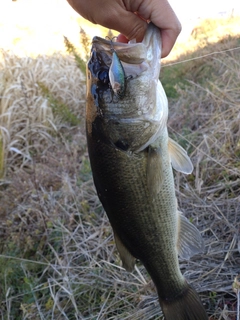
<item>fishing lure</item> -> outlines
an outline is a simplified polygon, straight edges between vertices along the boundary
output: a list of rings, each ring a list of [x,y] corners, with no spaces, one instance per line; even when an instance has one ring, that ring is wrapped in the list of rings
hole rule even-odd
[[[109,69],[109,78],[111,86],[113,91],[119,98],[123,98],[125,94],[126,88],[126,77],[124,69],[122,64],[113,46],[113,42],[111,38],[111,40],[112,61],[112,62]]]

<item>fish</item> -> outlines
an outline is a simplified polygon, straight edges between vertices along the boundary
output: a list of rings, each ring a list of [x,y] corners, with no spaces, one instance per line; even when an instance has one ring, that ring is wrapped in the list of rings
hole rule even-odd
[[[131,273],[134,269],[136,259],[142,262],[156,286],[160,305],[166,320],[208,320],[207,314],[197,293],[187,282],[180,270],[178,256],[187,259],[204,250],[204,242],[198,229],[180,212],[177,202],[174,181],[173,169],[186,174],[190,174],[194,168],[186,151],[176,142],[169,138],[167,129],[168,111],[168,101],[164,90],[159,79],[161,63],[161,41],[160,30],[150,22],[143,40],[134,50],[135,44],[129,44],[129,50],[124,43],[124,50],[121,57],[122,61],[131,65],[131,70],[137,69],[135,77],[127,82],[124,94],[117,102],[111,98],[110,82],[102,75],[107,74],[114,58],[111,54],[111,43],[105,39],[97,38],[93,39],[90,58],[87,65],[86,126],[87,144],[94,184],[99,198],[107,215],[113,230],[116,246],[125,269]],[[144,60],[138,58],[138,52],[144,52]],[[132,53],[128,61],[128,52]],[[145,68],[138,68],[143,63]]]

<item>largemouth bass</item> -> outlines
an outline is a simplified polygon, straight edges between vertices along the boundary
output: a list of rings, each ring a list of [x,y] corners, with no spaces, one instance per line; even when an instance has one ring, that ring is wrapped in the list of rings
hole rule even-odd
[[[178,211],[172,166],[176,170],[186,173],[192,172],[192,164],[184,149],[168,137],[167,125],[168,113],[168,102],[164,91],[159,80],[161,49],[160,31],[153,24],[149,24],[146,34],[141,44],[130,44],[128,49],[124,43],[124,50],[120,51],[121,43],[116,44],[116,54],[121,51],[121,57],[126,76],[134,72],[134,76],[127,79],[124,95],[119,99],[112,99],[112,90],[109,78],[109,69],[114,62],[112,57],[111,42],[100,38],[93,38],[91,57],[88,63],[86,125],[88,148],[94,182],[99,198],[107,214],[113,229],[116,245],[125,269],[129,271],[133,270],[136,258],[142,262],[150,275],[157,289],[160,305],[167,320],[208,320],[207,315],[197,293],[188,284],[180,271],[178,259],[178,254],[182,257],[187,258],[203,250],[203,242],[199,231]],[[141,59],[138,58],[141,51]]]

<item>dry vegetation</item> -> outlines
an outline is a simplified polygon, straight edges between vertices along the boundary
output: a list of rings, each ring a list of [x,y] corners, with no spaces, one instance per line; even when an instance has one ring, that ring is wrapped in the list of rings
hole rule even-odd
[[[0,314],[2,319],[55,319],[96,319],[100,320],[111,319],[162,319],[155,289],[140,262],[132,275],[122,269],[114,243],[109,223],[96,195],[92,180],[86,147],[84,127],[85,95],[85,78],[72,57],[59,54],[34,58],[20,58],[7,51],[2,51],[0,61],[0,233],[1,240],[0,251]],[[211,320],[232,320],[237,318],[237,296],[232,289],[232,285],[239,272],[240,258],[239,232],[240,228],[240,107],[240,48],[203,58],[162,68],[162,81],[169,97],[170,104],[169,127],[170,134],[188,150],[194,163],[195,170],[191,176],[176,175],[176,188],[179,205],[186,215],[201,231],[206,243],[205,254],[193,257],[190,261],[181,260],[181,269],[185,276],[200,293]],[[240,38],[236,36],[220,37],[216,44],[201,45],[193,52],[179,56],[178,62],[214,52],[240,47]]]

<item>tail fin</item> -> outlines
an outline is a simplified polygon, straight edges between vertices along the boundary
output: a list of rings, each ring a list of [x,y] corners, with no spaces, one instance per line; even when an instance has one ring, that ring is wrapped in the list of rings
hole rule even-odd
[[[196,291],[188,285],[187,289],[183,291],[185,292],[175,300],[168,301],[164,301],[160,299],[160,304],[163,312],[165,316],[166,320],[208,320],[208,317],[200,299]]]

